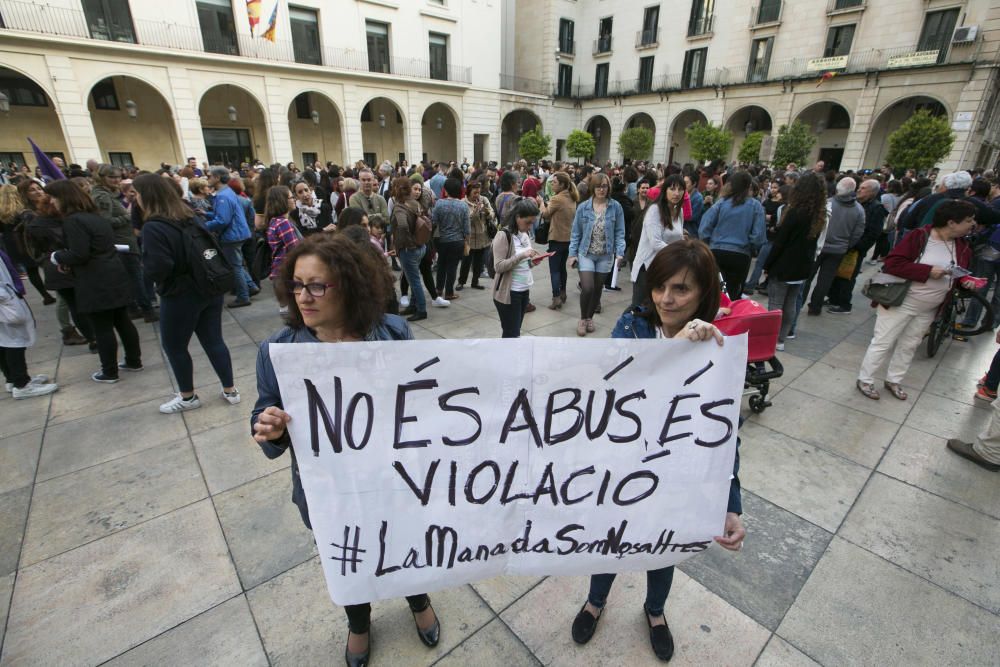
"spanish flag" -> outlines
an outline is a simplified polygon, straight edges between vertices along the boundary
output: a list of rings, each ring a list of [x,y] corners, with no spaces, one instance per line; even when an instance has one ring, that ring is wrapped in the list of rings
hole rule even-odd
[[[251,34],[254,37],[262,37],[274,43],[276,36],[276,24],[278,5],[278,0],[246,0],[247,4],[247,10]],[[265,16],[269,17],[265,21],[261,18]]]
[[[825,82],[830,80],[837,76],[837,72],[829,71],[825,71],[821,76],[817,84],[817,88]]]

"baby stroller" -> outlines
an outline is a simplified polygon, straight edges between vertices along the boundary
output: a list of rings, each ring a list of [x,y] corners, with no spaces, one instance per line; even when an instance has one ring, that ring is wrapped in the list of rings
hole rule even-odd
[[[769,311],[759,304],[748,299],[740,299],[728,305],[732,313],[716,319],[714,323],[725,335],[737,335],[748,332],[748,361],[745,378],[744,395],[749,395],[749,406],[752,413],[759,414],[773,404],[767,398],[770,386],[770,381],[783,376],[783,367],[775,355],[781,321],[781,311]]]

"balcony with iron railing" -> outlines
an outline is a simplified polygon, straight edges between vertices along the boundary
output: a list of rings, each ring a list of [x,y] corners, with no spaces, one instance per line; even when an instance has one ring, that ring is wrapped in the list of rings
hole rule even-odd
[[[269,41],[240,33],[224,35],[206,35],[197,27],[162,21],[135,20],[135,45],[196,53],[215,53],[278,63],[296,63],[294,46],[290,40]],[[0,0],[0,16],[4,17],[0,34],[19,32],[34,33],[100,42],[107,40],[91,33],[84,13],[78,9],[42,5],[22,0]],[[430,61],[400,57],[392,57],[385,60],[385,66],[378,73],[412,78],[431,79],[446,75],[447,81],[467,84],[471,83],[471,68],[448,65],[443,67],[435,64],[433,71]],[[324,47],[320,49],[320,67],[359,72],[371,72],[368,55],[359,50]]]
[[[658,27],[637,31],[635,44],[637,49],[654,48],[659,47],[658,36]]]
[[[609,35],[600,37],[594,41],[592,54],[595,56],[609,54],[612,52],[612,37]]]
[[[853,12],[858,11],[863,11],[867,5],[867,0],[828,0],[827,14],[829,15]]]
[[[571,39],[559,39],[558,50],[559,54],[572,56],[575,55],[575,41]]]
[[[750,28],[756,28],[765,27],[780,24],[784,3],[782,2],[761,2],[761,4],[751,7]]]
[[[714,15],[710,15],[690,20],[688,26],[687,34],[688,38],[707,36],[713,35]]]

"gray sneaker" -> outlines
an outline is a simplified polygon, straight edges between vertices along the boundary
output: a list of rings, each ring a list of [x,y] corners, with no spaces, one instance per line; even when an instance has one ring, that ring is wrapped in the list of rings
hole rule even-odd
[[[12,391],[13,399],[18,400],[47,395],[53,393],[58,390],[58,385],[54,383],[31,383],[21,388],[14,388]]]

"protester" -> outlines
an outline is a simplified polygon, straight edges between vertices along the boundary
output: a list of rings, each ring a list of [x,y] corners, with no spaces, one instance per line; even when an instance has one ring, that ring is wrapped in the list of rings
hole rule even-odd
[[[479,283],[484,266],[485,251],[490,245],[492,241],[492,233],[496,228],[495,215],[488,199],[482,195],[482,182],[474,180],[467,184],[465,202],[468,208],[470,220],[469,253],[462,258],[456,291],[462,291],[469,278],[471,267],[471,287],[480,291],[486,288]]]
[[[426,245],[418,243],[414,235],[418,217],[425,214],[423,207],[413,197],[414,183],[406,177],[399,177],[393,181],[393,196],[394,204],[391,217],[392,222],[394,251],[399,259],[405,277],[412,288],[413,296],[412,302],[401,311],[401,315],[409,315],[408,321],[419,321],[427,318],[427,309],[420,269],[420,264],[427,251]]]
[[[631,272],[631,278],[633,285],[632,306],[639,306],[646,292],[645,277],[648,266],[659,251],[671,243],[684,238],[683,201],[685,190],[684,180],[677,174],[668,177],[659,191],[659,195],[654,205],[647,208],[642,225],[642,230]]]
[[[582,336],[595,331],[593,317],[600,299],[602,287],[607,274],[614,270],[614,265],[623,259],[625,251],[624,216],[621,206],[610,197],[610,180],[605,173],[596,173],[588,179],[589,197],[578,206],[574,217],[568,253],[571,268],[578,267],[581,287],[580,307],[581,317],[577,326],[577,335]]]
[[[343,342],[409,340],[414,337],[405,321],[397,316],[384,314],[386,282],[370,278],[385,270],[371,253],[360,252],[353,242],[344,237],[320,235],[306,240],[290,251],[279,279],[289,295],[288,325],[261,344],[257,362],[258,397],[251,418],[251,429],[255,440],[269,459],[279,458],[293,444],[286,428],[289,421],[269,353],[270,344],[309,343],[339,344]],[[349,628],[345,657],[347,665],[357,667],[368,664],[371,648],[370,636],[371,604],[345,605]],[[407,596],[420,641],[429,647],[437,646],[440,636],[440,624],[427,594]],[[296,458],[291,456],[292,498],[306,527],[312,529],[307,501],[303,491]],[[403,182],[408,196],[409,180],[396,179]],[[406,209],[405,199],[398,208]]]
[[[642,297],[642,306],[629,308],[619,319],[612,333],[612,338],[637,339],[676,339],[697,342],[715,341],[723,345],[723,335],[712,323],[719,308],[720,296],[719,269],[708,247],[699,241],[680,240],[659,251],[647,268],[646,277],[647,288]],[[664,608],[672,584],[674,566],[647,571],[646,599],[643,608],[653,652],[662,661],[670,660],[674,652],[674,641],[665,617]],[[573,622],[571,635],[576,643],[585,644],[593,637],[616,575],[611,573],[591,576],[588,598]],[[747,534],[740,517],[742,512],[740,483],[738,478],[739,462],[739,443],[738,439],[723,535],[714,538],[720,545],[730,551],[739,551]]]
[[[26,349],[33,346],[36,340],[36,332],[34,318],[25,298],[25,289],[11,258],[0,248],[0,369],[5,379],[5,390],[18,400],[51,394],[58,390],[58,384],[50,383],[48,376],[42,375],[30,376],[27,368]],[[2,187],[14,187],[6,185]]]
[[[292,184],[292,193],[295,199],[295,206],[290,212],[290,218],[304,237],[324,230],[325,226],[321,221],[322,209],[310,184],[303,179]]]
[[[431,217],[437,238],[436,243],[438,254],[436,288],[439,294],[444,294],[445,299],[450,301],[460,298],[455,292],[455,282],[458,269],[466,252],[471,232],[471,223],[468,206],[461,198],[462,182],[458,179],[449,177],[445,180],[442,191],[447,197],[438,200],[431,213]]]
[[[821,315],[823,306],[844,256],[864,237],[866,227],[865,212],[862,206],[857,200],[856,189],[857,185],[854,179],[846,177],[837,182],[835,198],[828,200],[828,224],[824,244],[812,270],[811,278],[816,280],[809,300],[808,315],[813,316]]]
[[[901,386],[916,349],[958,277],[952,274],[952,267],[968,268],[971,261],[971,250],[964,238],[973,228],[976,209],[969,202],[950,200],[940,204],[934,212],[932,224],[912,231],[887,255],[883,268],[884,272],[910,281],[909,289],[901,305],[894,307],[878,306],[874,334],[863,359],[856,384],[861,393],[871,399],[878,400],[880,396],[874,385],[874,375],[892,351],[884,386],[896,399],[905,400],[909,397]]]
[[[495,270],[493,298],[501,323],[502,338],[518,338],[529,301],[530,289],[533,283],[532,262],[539,254],[532,246],[529,232],[539,213],[535,200],[521,198],[509,208],[503,229],[494,236],[492,247]]]
[[[546,202],[540,197],[536,198],[536,204],[540,207],[541,217],[549,222],[548,245],[548,252],[554,253],[548,260],[552,298],[549,308],[553,310],[561,309],[567,299],[567,291],[568,277],[567,266],[572,227],[579,195],[575,186],[569,176],[563,172],[555,172],[546,183],[551,185],[552,197]]]
[[[9,184],[5,184],[0,187],[0,231],[2,231],[2,247],[16,268],[23,270],[31,283],[43,298],[43,305],[50,305],[56,303],[56,299],[48,292],[40,274],[38,265],[24,246],[24,234],[28,220],[33,216],[23,202],[16,186]]]
[[[96,383],[118,383],[120,370],[135,372],[143,370],[138,332],[129,317],[127,308],[132,299],[130,278],[115,248],[115,235],[110,222],[97,214],[97,207],[89,196],[72,181],[63,180],[50,183],[45,190],[62,219],[66,249],[53,252],[50,257],[53,264],[60,265],[60,270],[72,270],[74,275],[74,289],[77,311],[88,318],[94,332],[102,369],[90,375]],[[118,362],[118,344],[114,332],[120,336],[125,354],[124,362]]]
[[[143,211],[144,223],[142,230],[143,268],[156,282],[161,305],[160,336],[165,355],[178,385],[178,395],[158,408],[161,413],[172,414],[201,407],[200,397],[194,392],[193,365],[188,348],[192,335],[196,335],[220,381],[222,398],[230,404],[238,404],[242,398],[234,385],[231,357],[222,335],[223,296],[204,295],[193,278],[184,235],[184,227],[199,224],[193,211],[186,206],[175,190],[153,174],[139,176],[134,182],[138,202]]]
[[[258,293],[259,289],[244,266],[244,261],[241,248],[244,241],[250,237],[250,230],[247,224],[245,215],[236,195],[227,185],[230,178],[229,170],[224,167],[215,166],[209,170],[209,185],[216,189],[213,216],[205,221],[206,227],[217,234],[225,256],[236,275],[236,299],[226,304],[230,309],[250,306],[250,297]]]
[[[759,251],[766,241],[765,213],[762,204],[751,196],[751,175],[745,171],[736,171],[726,184],[730,192],[704,213],[698,232],[699,237],[709,244],[722,273],[729,298],[735,300],[741,298],[752,255]]]
[[[849,314],[852,310],[852,298],[857,278],[862,268],[864,258],[869,250],[875,245],[883,231],[888,211],[881,203],[879,182],[872,178],[861,183],[857,193],[857,199],[865,213],[865,225],[863,235],[848,251],[856,254],[850,278],[836,276],[831,286],[828,299],[830,303],[827,312],[838,314]]]

